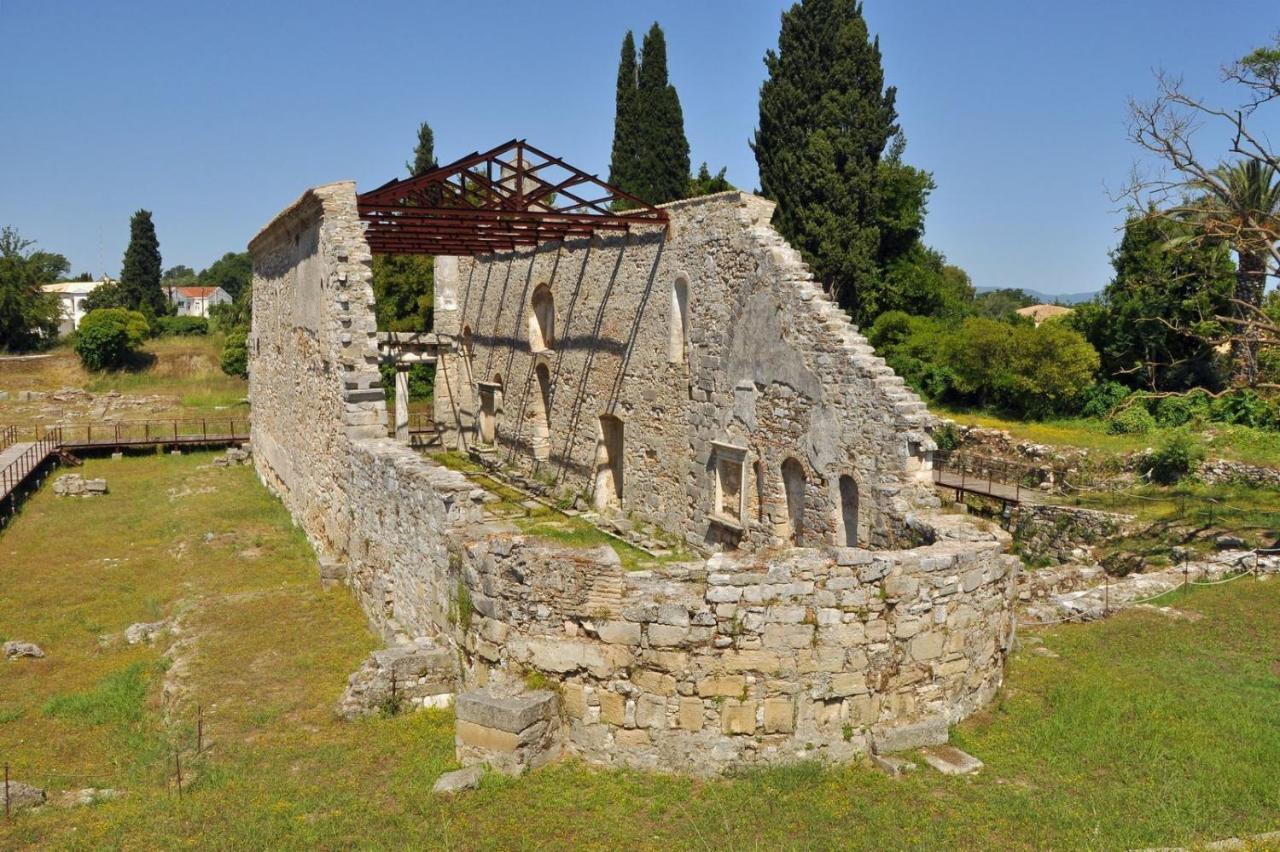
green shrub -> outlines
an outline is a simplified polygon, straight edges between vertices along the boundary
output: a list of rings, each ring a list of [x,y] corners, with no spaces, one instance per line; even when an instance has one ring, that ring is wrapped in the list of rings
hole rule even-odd
[[[220,365],[223,372],[228,375],[248,379],[247,346],[247,340],[248,328],[240,327],[231,330],[225,339],[221,356]]]
[[[932,435],[939,450],[945,452],[950,452],[956,449],[959,445],[960,441],[960,437],[954,423],[947,422]]]
[[[1203,393],[1191,393],[1184,395],[1164,398],[1156,401],[1154,414],[1159,425],[1167,427],[1183,426],[1199,418],[1208,418],[1210,413],[1209,398]]]
[[[1130,434],[1141,435],[1146,434],[1156,427],[1156,420],[1146,408],[1139,404],[1132,404],[1114,413],[1108,421],[1107,430],[1110,434]]]
[[[1210,415],[1212,420],[1224,423],[1260,428],[1277,428],[1277,413],[1275,405],[1251,390],[1244,390],[1217,398],[1210,405]]]
[[[189,316],[165,316],[156,318],[154,325],[154,333],[158,336],[194,336],[207,334],[209,330],[209,322],[206,318]]]
[[[1104,418],[1123,401],[1128,398],[1131,392],[1129,388],[1119,383],[1112,381],[1106,381],[1095,384],[1085,391],[1081,398],[1082,403],[1080,413],[1086,417]]]
[[[1188,432],[1180,430],[1170,434],[1159,447],[1146,456],[1144,466],[1148,468],[1151,480],[1163,484],[1172,484],[1195,472],[1205,457],[1205,450]]]
[[[74,348],[85,368],[92,371],[122,368],[142,345],[151,331],[145,318],[141,313],[120,308],[100,308],[88,312],[82,320],[75,336]]]
[[[980,405],[994,405],[1020,417],[1041,418],[1054,414],[1078,410],[1081,396],[1093,384],[1099,361],[1097,352],[1080,334],[1059,321],[1047,321],[1039,327],[970,317],[948,337],[941,349],[941,364],[947,365],[953,376],[955,392]]]

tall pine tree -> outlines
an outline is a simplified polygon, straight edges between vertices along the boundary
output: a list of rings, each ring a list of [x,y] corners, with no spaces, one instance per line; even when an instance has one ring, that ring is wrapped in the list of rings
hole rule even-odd
[[[637,161],[638,146],[636,122],[637,68],[635,44],[632,32],[628,31],[623,40],[617,80],[615,123],[610,169],[609,184],[635,195],[635,176],[638,170]]]
[[[870,39],[860,2],[853,0],[802,0],[783,13],[778,51],[769,50],[764,60],[769,74],[760,91],[760,124],[752,145],[758,162],[762,192],[779,203],[775,220],[781,232],[801,250],[821,281],[833,289],[840,303],[864,322],[878,314],[879,195],[878,164],[888,141],[896,131],[895,89],[885,88],[878,39]]]
[[[636,106],[639,152],[637,158],[640,170],[637,182],[640,197],[653,205],[684,198],[690,174],[690,152],[684,129],[682,110],[675,87],[668,82],[665,35],[656,21],[644,38],[638,77]]]
[[[170,311],[170,306],[161,285],[161,258],[158,241],[151,213],[145,210],[138,210],[130,220],[130,240],[123,259],[119,288],[124,306],[140,311],[150,317],[164,315]]]
[[[376,321],[379,329],[393,331],[429,331],[433,324],[433,297],[434,258],[424,255],[380,255],[374,257],[372,266]],[[435,169],[437,165],[434,149],[433,131],[427,122],[422,122],[419,127],[412,160],[405,162],[411,176],[419,176]]]

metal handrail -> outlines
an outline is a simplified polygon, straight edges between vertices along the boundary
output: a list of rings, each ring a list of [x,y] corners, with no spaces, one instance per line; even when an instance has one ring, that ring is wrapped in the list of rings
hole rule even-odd
[[[36,441],[52,439],[62,446],[109,446],[133,443],[179,443],[195,440],[247,440],[250,436],[250,423],[246,418],[179,418],[76,423],[38,424],[28,427],[9,427],[29,432]]]
[[[13,460],[0,471],[0,493],[8,494],[22,482],[36,467],[46,457],[58,446],[51,439],[34,443]]]

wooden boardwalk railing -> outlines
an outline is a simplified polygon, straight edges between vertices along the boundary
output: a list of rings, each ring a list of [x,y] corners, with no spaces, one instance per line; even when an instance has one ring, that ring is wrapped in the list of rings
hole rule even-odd
[[[7,511],[10,515],[16,508],[20,487],[53,456],[63,452],[150,447],[218,446],[249,441],[249,420],[229,417],[81,423],[39,424],[28,426],[0,426],[0,515]]]
[[[961,453],[938,451],[933,456],[933,480],[936,485],[956,492],[956,499],[960,500],[965,493],[996,499],[1011,505],[1039,500],[1043,496],[1038,489],[1026,487],[1022,483],[1028,473],[1028,467],[1011,464],[1001,460]]]

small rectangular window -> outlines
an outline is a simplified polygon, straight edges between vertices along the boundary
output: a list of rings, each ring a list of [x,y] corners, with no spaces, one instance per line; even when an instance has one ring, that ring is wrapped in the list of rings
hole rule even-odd
[[[744,525],[745,513],[745,463],[747,448],[712,441],[712,457],[715,482],[715,489],[713,507],[713,519],[729,526],[740,528]]]

